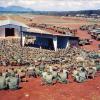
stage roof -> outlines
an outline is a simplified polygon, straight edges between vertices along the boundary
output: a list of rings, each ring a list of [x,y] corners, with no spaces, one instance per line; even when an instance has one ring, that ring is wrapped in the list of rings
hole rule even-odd
[[[24,27],[29,28],[28,26],[23,23],[13,20],[9,19],[7,20],[1,20],[0,22],[0,26],[8,25],[8,24],[20,26]]]
[[[57,36],[69,36],[73,37],[74,35],[73,34],[68,32],[69,33],[63,34],[57,32],[53,32],[55,31],[44,29],[46,30],[38,28],[33,27],[35,28],[28,28],[27,31],[28,32],[32,34],[32,33],[36,33],[45,34]]]

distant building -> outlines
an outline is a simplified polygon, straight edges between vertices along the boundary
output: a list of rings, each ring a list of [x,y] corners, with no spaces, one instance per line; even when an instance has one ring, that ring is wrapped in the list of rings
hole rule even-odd
[[[78,46],[78,42],[79,38],[74,36],[70,33],[66,34],[68,33],[64,34],[52,32],[50,32],[46,30],[42,30],[38,28],[31,28],[26,32],[25,30],[23,33],[24,37],[26,35],[35,36],[36,38],[35,42],[34,42],[33,46],[35,46],[39,48],[40,47],[44,49],[54,50],[57,51],[57,49],[64,49],[68,47],[69,46]]]
[[[63,34],[50,32],[45,30],[42,30],[38,28],[30,28],[26,25],[22,23],[12,20],[2,20],[4,21],[0,21],[0,38],[12,37],[16,37],[20,38],[21,42],[20,42],[23,47],[25,44],[26,36],[28,35],[32,37],[35,37],[35,40],[33,44],[32,45],[33,47],[37,47],[40,48],[40,47],[44,49],[55,50],[56,52],[58,48],[63,49],[68,47],[69,45],[76,46],[78,45],[78,37],[74,37],[73,35],[69,33]]]
[[[87,17],[87,15],[85,14],[76,14],[76,17]]]
[[[21,37],[21,32],[23,31],[27,31],[28,26],[22,23],[12,20],[4,20],[0,21],[0,37],[3,37],[1,38],[6,37],[12,36],[10,37]]]
[[[98,18],[98,14],[91,14],[90,17],[94,18]]]

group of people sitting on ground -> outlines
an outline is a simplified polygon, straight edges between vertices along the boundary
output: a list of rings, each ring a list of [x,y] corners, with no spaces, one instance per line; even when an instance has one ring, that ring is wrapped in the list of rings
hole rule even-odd
[[[5,72],[1,73],[0,74],[0,90],[6,89],[4,90],[8,89],[12,89],[10,90],[15,89],[19,89],[19,84],[20,80],[17,74],[14,73],[12,69],[12,72],[8,72],[7,69]]]
[[[66,67],[50,66],[45,65],[44,63],[40,63],[37,67],[37,65],[23,66],[23,67],[7,68],[9,67],[2,69],[2,71],[0,73],[0,90],[7,89],[18,89],[20,88],[19,83],[22,82],[27,82],[28,80],[28,78],[33,78],[31,77],[35,78],[40,77],[41,79],[41,85],[53,85],[57,83],[59,83],[66,84],[71,82],[69,77],[70,75],[72,76],[74,81],[81,83],[85,81],[90,78],[94,78],[97,71],[96,67],[82,67],[84,66],[78,67],[74,67],[74,69],[72,70],[70,70]]]
[[[34,27],[47,30],[50,31],[52,31],[57,32],[61,34],[71,35],[75,35],[77,33],[77,29],[72,28],[74,29],[67,27],[63,27],[55,25],[47,24],[42,24],[30,23],[29,25],[30,27]]]
[[[69,77],[70,73],[74,80],[75,81],[80,83],[83,82],[87,79],[92,78],[94,78],[97,70],[96,67],[86,68],[85,68],[81,66],[82,67],[76,68],[74,68],[73,71],[69,71],[66,67],[62,68],[54,67],[50,67],[46,70],[43,71],[41,75],[42,79],[42,84],[54,84],[58,82],[59,83],[69,83],[70,82]]]
[[[7,39],[0,41],[0,65],[4,67],[4,71],[3,69],[0,75],[0,89],[18,89],[19,85],[19,84],[21,81],[25,81],[26,82],[28,80],[27,77],[41,77],[42,82],[40,83],[45,84],[54,84],[58,82],[61,83],[69,83],[70,81],[68,76],[69,76],[71,73],[75,81],[80,82],[82,82],[86,80],[91,77],[92,77],[93,79],[96,72],[96,68],[94,67],[90,67],[92,68],[88,67],[93,65],[89,65],[92,64],[98,58],[99,60],[99,56],[96,56],[95,58],[95,54],[98,55],[99,55],[99,51],[98,53],[94,52],[89,52],[80,48],[74,47],[70,47],[66,49],[60,49],[56,52],[48,50],[32,48],[22,47],[19,45],[19,41],[14,39],[15,40],[5,40]],[[35,61],[42,63],[43,64],[38,65],[34,64]],[[46,63],[48,65],[44,65],[42,62],[42,61]],[[16,67],[15,64],[21,67]],[[14,68],[11,68],[11,66],[15,66]],[[84,62],[84,64],[79,63],[81,62]],[[62,65],[65,65],[65,67],[62,67]],[[77,67],[81,65],[83,67]],[[100,66],[98,66],[98,69],[100,69]],[[30,67],[30,63],[32,64]],[[54,65],[57,64],[57,66]],[[95,66],[94,64],[93,66]],[[77,68],[74,68],[75,67]]]

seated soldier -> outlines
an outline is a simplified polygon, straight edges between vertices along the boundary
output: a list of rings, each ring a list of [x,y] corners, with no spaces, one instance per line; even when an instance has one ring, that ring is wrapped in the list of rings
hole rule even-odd
[[[65,71],[64,73],[62,69],[58,74],[58,82],[63,83],[67,83],[67,73]]]
[[[34,67],[30,67],[29,69],[28,67],[27,74],[30,79],[31,76],[36,78],[35,68]]]
[[[43,73],[42,71],[42,84],[44,84],[46,77],[47,73],[46,68]]]
[[[8,73],[10,73],[13,77],[15,75],[14,68],[10,68],[9,70],[8,68]]]
[[[41,70],[37,67],[36,66],[35,71],[37,77],[42,75],[42,71],[39,71]]]
[[[7,81],[6,79],[8,87],[8,88],[12,90],[20,89],[19,88],[19,78],[14,76],[10,76],[12,75],[8,76]]]
[[[69,72],[67,68],[66,67],[62,70],[64,71],[62,72],[67,74],[67,78],[68,80],[68,76]]]
[[[44,80],[43,84],[52,85],[53,85],[53,77],[51,73],[49,72],[45,73],[45,76],[43,78],[43,82]]]
[[[8,70],[4,70],[2,73],[2,76],[6,78],[7,77],[9,73],[8,74]]]
[[[57,79],[57,69],[53,67],[49,66],[49,72],[51,73],[53,77],[53,81],[55,81],[56,83]]]
[[[80,83],[85,81],[86,79],[86,72],[84,68],[83,68],[79,71],[78,72],[75,77],[75,80]]]
[[[75,67],[72,73],[73,78],[74,76],[74,81],[76,77],[78,73],[78,72],[76,68]]]
[[[87,68],[87,78],[94,78],[97,70],[96,67],[89,67],[91,68]]]
[[[57,79],[58,75],[57,77],[58,73],[57,70],[53,69],[53,71],[51,73],[53,77],[53,81],[55,81],[56,83]]]
[[[17,73],[22,83],[23,82],[27,82],[26,71],[22,70],[21,70],[18,72]]]
[[[6,89],[7,86],[6,83],[5,77],[2,76],[2,73],[0,73],[0,90]]]
[[[41,64],[39,66],[40,71],[44,71],[45,67],[45,65],[42,61]]]
[[[100,71],[100,64],[98,65],[96,65],[96,70],[99,71]]]

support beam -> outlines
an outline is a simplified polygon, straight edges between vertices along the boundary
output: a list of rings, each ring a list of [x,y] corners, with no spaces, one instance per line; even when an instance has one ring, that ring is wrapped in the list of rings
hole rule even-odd
[[[24,46],[25,40],[25,38],[22,31],[22,26],[20,26],[21,38],[21,46]]]
[[[53,37],[53,40],[54,50],[57,51],[57,37]]]
[[[69,38],[67,42],[66,48],[68,48],[70,45]]]
[[[23,36],[22,39],[22,46],[24,46],[25,42],[25,36]]]

